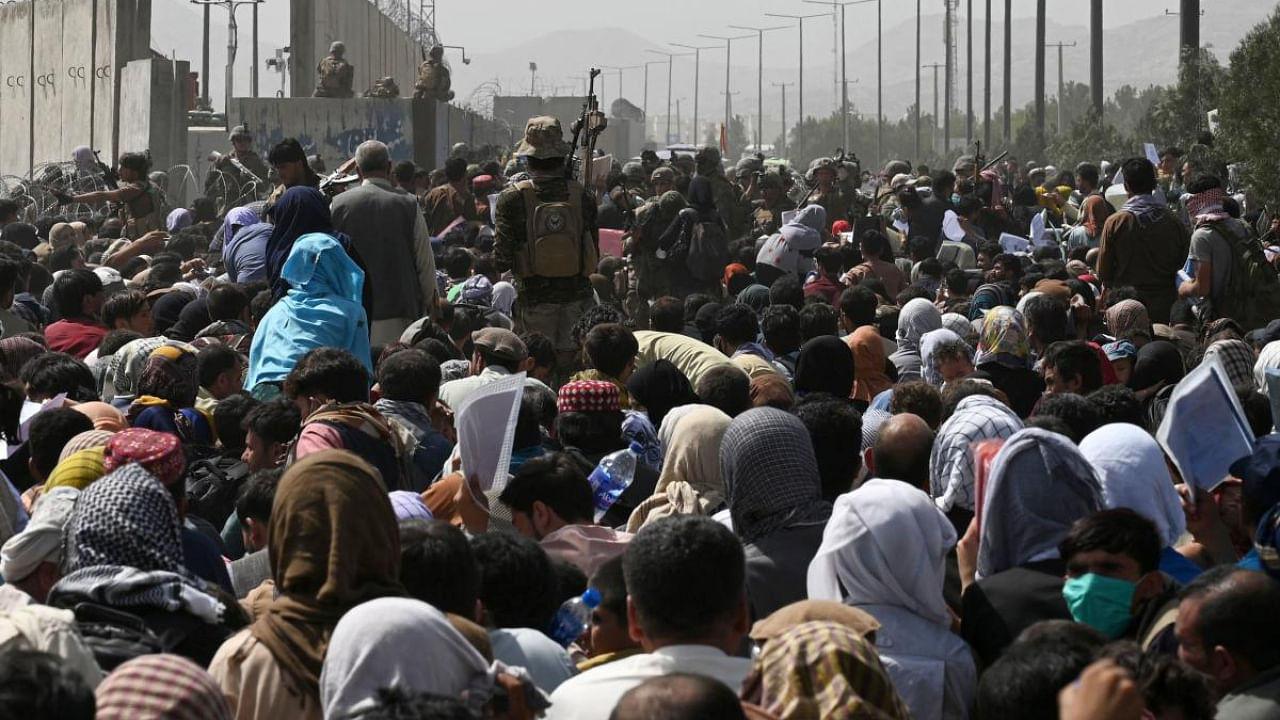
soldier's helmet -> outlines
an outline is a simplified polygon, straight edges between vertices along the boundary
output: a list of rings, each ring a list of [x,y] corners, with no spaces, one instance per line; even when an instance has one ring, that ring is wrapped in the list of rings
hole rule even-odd
[[[429,52],[429,56],[433,59],[438,60],[442,58],[444,49],[442,46],[436,45],[431,48]]]
[[[233,128],[229,135],[229,139],[232,143],[240,141],[252,141],[252,136],[244,125],[238,125]]]
[[[622,172],[628,181],[639,183],[645,182],[645,174],[643,166],[638,162],[626,162],[622,167]]]
[[[550,116],[539,116],[530,119],[527,124],[523,140],[517,148],[515,154],[519,156],[547,159],[568,156],[570,149],[569,144],[564,141],[561,123],[557,118]]]
[[[818,173],[823,172],[830,172],[834,177],[836,170],[835,162],[830,157],[820,157],[815,159],[811,162],[806,175],[807,180],[812,181],[816,178]]]
[[[764,166],[758,157],[752,156],[742,158],[738,161],[735,167],[735,173],[736,177],[743,177],[752,173],[761,171]]]
[[[329,52],[333,55],[340,57],[345,53],[345,44],[340,41],[336,41],[331,44]]]
[[[760,189],[781,189],[783,185],[782,177],[776,172],[768,171],[763,173],[760,179]]]

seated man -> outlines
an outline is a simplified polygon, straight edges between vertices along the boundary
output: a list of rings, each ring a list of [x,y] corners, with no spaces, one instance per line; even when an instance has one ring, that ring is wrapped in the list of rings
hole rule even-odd
[[[1102,375],[1101,362],[1096,351],[1085,343],[1080,341],[1059,341],[1051,344],[1047,347],[1043,360],[1043,371],[1046,394],[1071,393],[1086,395],[1102,386]]]
[[[45,328],[45,335],[51,351],[64,352],[82,360],[98,346],[108,330],[99,322],[99,315],[105,299],[102,283],[94,272],[83,267],[63,272],[53,284],[53,297],[63,318]]]
[[[501,378],[525,370],[525,361],[528,356],[528,349],[519,336],[509,330],[498,328],[485,328],[471,333],[473,348],[470,376],[444,383],[439,389],[439,400],[448,407],[456,411],[473,391]],[[526,385],[541,385],[537,379],[526,378]]]
[[[590,482],[578,463],[564,453],[555,453],[528,460],[502,491],[499,500],[511,509],[512,521],[519,533],[538,541],[553,559],[562,559],[575,565],[590,577],[605,562],[621,555],[632,538],[630,534],[594,524],[595,500]]]
[[[267,550],[268,530],[273,502],[281,471],[277,469],[258,471],[248,478],[236,498],[236,514],[240,521],[243,546],[246,554],[228,565],[228,572],[237,598],[242,599],[266,580],[272,579],[273,575]]]
[[[417,443],[413,456],[414,475],[410,490],[423,492],[441,471],[452,450],[452,444],[433,427],[430,410],[435,404],[440,385],[441,371],[435,359],[420,350],[407,349],[396,353],[382,362],[377,371],[380,397],[374,406],[380,412],[412,433]]]
[[[245,367],[245,358],[229,346],[215,341],[197,352],[198,379],[200,384],[197,396],[196,408],[210,414],[220,401],[240,391],[243,386],[243,375]]]
[[[548,720],[571,718],[582,720],[604,720],[627,691],[650,678],[681,672],[704,674],[732,688],[739,687],[750,668],[750,660],[730,655],[738,650],[749,626],[743,548],[731,531],[709,518],[694,516],[670,516],[645,526],[636,536],[624,554],[624,572],[628,594],[628,619],[632,636],[646,652],[587,671],[567,681],[552,693]]]

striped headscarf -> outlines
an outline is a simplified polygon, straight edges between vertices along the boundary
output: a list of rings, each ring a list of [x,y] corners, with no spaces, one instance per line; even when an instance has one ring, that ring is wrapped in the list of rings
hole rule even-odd
[[[846,625],[825,621],[812,621],[797,625],[767,642],[743,684],[741,699],[759,706],[782,720],[821,718],[830,720],[909,720],[910,713],[892,685],[888,674],[872,646],[854,630]]]
[[[135,720],[139,719],[188,720],[231,720],[232,714],[219,686],[206,670],[185,657],[172,654],[151,654],[137,657],[122,664],[109,674],[96,690],[96,720]]]
[[[1256,359],[1253,349],[1245,341],[1237,339],[1223,339],[1215,342],[1208,346],[1204,353],[1204,360],[1216,355],[1219,359],[1231,383],[1237,387],[1255,385],[1254,370]]]
[[[802,422],[795,415],[773,408],[763,407],[750,410],[736,417],[726,429],[720,449],[720,461],[726,496],[735,531],[745,544],[787,527],[824,523],[830,515],[832,505],[822,499],[817,464],[809,434]]]
[[[973,395],[960,401],[951,417],[940,427],[930,456],[930,493],[939,508],[946,512],[957,506],[969,510],[974,510],[975,464],[970,446],[977,441],[998,438],[1007,438],[1022,429],[1023,424],[1015,412],[995,398],[984,395]]]
[[[115,433],[103,430],[89,430],[81,433],[71,438],[64,447],[59,456],[59,463],[72,455],[83,450],[98,447],[104,447]]]
[[[81,491],[106,474],[104,459],[104,447],[95,447],[73,453],[58,463],[48,477],[42,489],[45,493],[57,487],[70,487]]]

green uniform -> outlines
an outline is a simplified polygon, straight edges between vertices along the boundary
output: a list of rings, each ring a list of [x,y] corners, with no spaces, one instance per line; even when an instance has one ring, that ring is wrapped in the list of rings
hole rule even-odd
[[[711,184],[713,196],[716,208],[726,226],[729,241],[745,237],[749,230],[749,223],[746,211],[741,201],[741,194],[722,174],[714,174],[707,177]]]
[[[773,206],[768,206],[766,200],[762,199],[757,200],[753,203],[752,216],[753,223],[751,235],[757,237],[764,235],[771,235],[779,231],[782,224],[782,213],[796,209],[796,205],[784,193]]]
[[[526,208],[522,192],[510,185],[499,195],[495,212],[495,232],[494,255],[500,273],[514,266],[517,254],[523,249],[527,240]],[[562,278],[526,277],[515,276],[514,283],[517,289],[519,302],[529,305],[545,303],[565,303],[592,297],[592,287],[586,274]],[[568,201],[568,182],[560,173],[532,176],[535,195],[540,202]],[[597,208],[593,199],[584,192],[582,207],[584,228],[598,248]]]

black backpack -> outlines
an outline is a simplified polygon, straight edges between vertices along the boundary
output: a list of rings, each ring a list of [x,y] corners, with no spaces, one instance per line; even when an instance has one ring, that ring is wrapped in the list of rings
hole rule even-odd
[[[694,279],[708,283],[718,283],[721,279],[728,261],[728,244],[723,223],[696,221],[692,229],[686,263],[688,270]]]
[[[80,602],[74,608],[77,631],[94,656],[97,664],[107,674],[126,661],[144,655],[163,653],[172,649],[177,643],[167,644],[149,628],[141,617],[128,612],[91,602]]]
[[[215,456],[195,461],[189,465],[185,477],[185,488],[189,513],[204,519],[220,529],[234,510],[238,491],[250,474],[248,466],[238,458],[223,456]]]
[[[1268,262],[1260,242],[1245,228],[1245,236],[1238,235],[1229,223],[1211,222],[1206,225],[1229,245],[1232,264],[1226,291],[1219,293],[1215,287],[1215,295],[1219,296],[1210,312],[1214,317],[1230,317],[1240,324],[1243,330],[1248,331],[1266,326],[1270,321],[1280,316],[1280,280],[1274,267]]]

